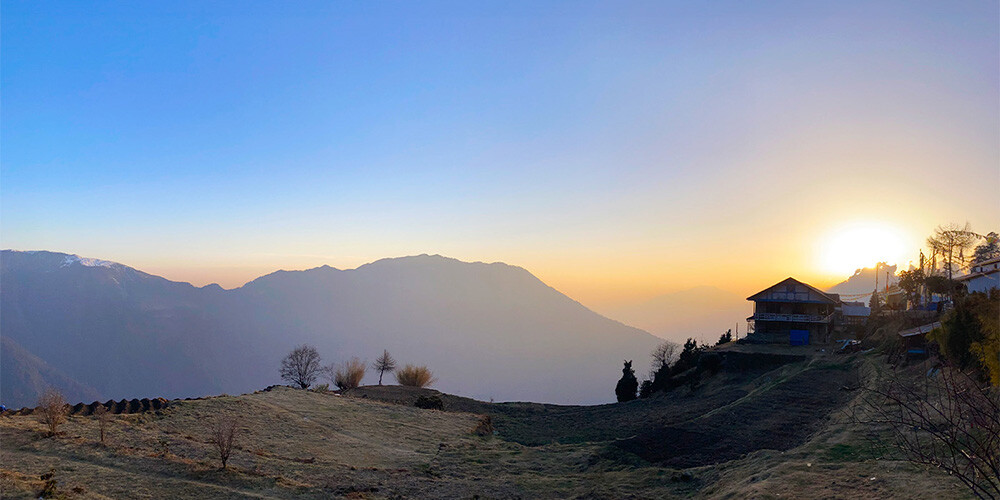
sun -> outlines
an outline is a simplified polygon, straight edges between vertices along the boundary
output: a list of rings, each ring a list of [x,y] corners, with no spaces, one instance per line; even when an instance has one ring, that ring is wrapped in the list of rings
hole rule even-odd
[[[879,222],[866,221],[847,224],[834,229],[821,242],[819,248],[820,263],[824,271],[832,275],[851,275],[855,270],[865,267],[872,267],[877,263],[897,264],[906,261],[908,253],[905,236],[902,231],[892,225]]]

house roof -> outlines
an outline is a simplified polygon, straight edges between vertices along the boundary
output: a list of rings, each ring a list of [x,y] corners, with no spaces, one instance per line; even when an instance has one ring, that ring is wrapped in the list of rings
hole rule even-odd
[[[791,277],[789,277],[754,294],[747,298],[747,300],[752,301],[758,296],[773,288],[786,283],[790,281],[804,286],[810,290],[818,294],[822,298],[831,303],[836,304],[840,302],[839,294],[830,294],[822,291],[808,284],[795,279]]]
[[[989,259],[983,261],[974,263],[973,265],[976,266],[986,265],[987,264],[1000,263],[1000,257],[997,257]]]
[[[927,324],[914,328],[900,331],[899,334],[902,337],[907,337],[926,334],[935,329],[941,327],[941,322],[935,322]]]
[[[869,307],[862,305],[850,305],[844,304],[842,307],[842,314],[845,316],[862,317],[866,317],[870,316],[871,310]]]
[[[980,272],[971,273],[960,277],[954,278],[958,281],[965,281],[973,279],[978,277],[991,275],[1000,272],[1000,269],[990,269]]]

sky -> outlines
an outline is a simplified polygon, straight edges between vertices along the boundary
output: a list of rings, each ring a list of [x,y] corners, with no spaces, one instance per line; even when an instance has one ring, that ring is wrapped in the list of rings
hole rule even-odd
[[[276,269],[350,268],[381,258],[427,253],[521,266],[587,306],[608,306],[705,284],[747,295],[788,276],[827,286],[880,259],[906,266],[937,224],[970,222],[976,231],[1000,230],[1000,10],[997,2],[556,2],[3,2],[0,8],[0,247],[24,250],[46,249],[121,262],[171,279],[231,288]]]

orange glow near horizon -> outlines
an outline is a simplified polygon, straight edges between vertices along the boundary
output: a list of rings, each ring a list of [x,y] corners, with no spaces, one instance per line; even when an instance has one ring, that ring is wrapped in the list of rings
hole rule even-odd
[[[832,276],[848,276],[857,269],[874,266],[878,262],[900,265],[912,258],[908,254],[907,241],[909,240],[902,230],[889,224],[873,221],[850,223],[834,228],[821,240],[818,251],[821,270]]]

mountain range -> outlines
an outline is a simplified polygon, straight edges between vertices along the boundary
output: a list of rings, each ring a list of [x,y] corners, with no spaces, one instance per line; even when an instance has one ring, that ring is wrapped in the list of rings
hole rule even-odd
[[[877,283],[880,291],[885,288],[887,280],[890,286],[899,282],[896,275],[897,265],[880,265],[877,267],[857,269],[854,274],[847,279],[831,287],[826,291],[840,294],[845,301],[858,301],[868,303]]]
[[[341,362],[356,356],[369,362],[386,348],[401,362],[427,365],[436,375],[441,390],[482,399],[519,400],[558,403],[597,403],[611,401],[623,359],[634,359],[639,373],[660,338],[597,314],[540,281],[525,269],[501,263],[471,263],[430,255],[385,259],[344,271],[327,266],[303,271],[277,271],[229,291],[215,285],[200,287],[164,279],[118,263],[53,252],[4,250],[0,256],[0,329],[2,360],[0,400],[11,407],[33,404],[40,390],[49,385],[59,388],[74,402],[103,398],[182,397],[247,392],[280,382],[277,370],[282,356],[303,342],[316,346],[326,362]]]

